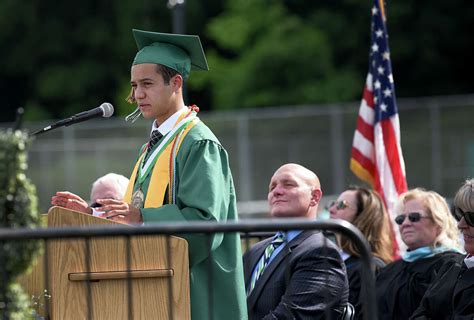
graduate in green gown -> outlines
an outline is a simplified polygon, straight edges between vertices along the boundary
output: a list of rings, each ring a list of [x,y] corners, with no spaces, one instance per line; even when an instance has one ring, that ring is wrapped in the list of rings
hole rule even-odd
[[[153,119],[152,136],[159,137],[141,147],[124,201],[102,199],[97,202],[103,206],[98,209],[102,217],[131,224],[169,222],[184,223],[188,221],[237,221],[235,190],[226,151],[212,132],[197,116],[198,107],[185,105],[182,92],[184,80],[188,77],[191,69],[208,70],[208,65],[198,36],[178,35],[132,30],[139,49],[131,68],[131,89],[130,101],[136,103],[137,109],[132,116],[141,115],[147,119]],[[240,236],[234,232],[206,235],[190,234],[182,236],[188,241],[189,251],[191,307],[192,319],[202,320],[213,319],[246,319],[247,315],[240,242]],[[61,205],[59,197],[69,194],[56,194],[56,205]]]

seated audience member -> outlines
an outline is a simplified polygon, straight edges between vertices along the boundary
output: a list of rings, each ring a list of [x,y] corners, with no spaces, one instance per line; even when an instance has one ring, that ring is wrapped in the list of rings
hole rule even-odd
[[[123,200],[129,181],[125,176],[113,173],[108,173],[95,181],[92,186],[91,191],[90,200],[91,198],[91,207],[96,207],[100,206],[97,202],[98,199],[106,199]]]
[[[91,206],[83,199],[79,196],[70,192],[61,191],[56,193],[52,198],[51,204],[55,206],[60,206],[68,209],[85,213],[92,214],[95,207],[100,207],[100,204],[96,201],[99,199],[106,199],[123,200],[124,196],[129,180],[125,176],[113,173],[109,173],[97,179],[92,185],[90,198],[91,200]],[[103,213],[101,212],[97,214]]]
[[[286,232],[278,232],[275,236],[259,242],[247,251],[243,257],[249,319],[338,319],[347,303],[348,293],[348,284],[344,265],[336,245],[324,237],[322,233],[314,230],[302,231],[291,230]],[[268,200],[270,208],[270,216],[276,218],[306,218],[312,220],[316,218],[317,210],[322,194],[318,177],[311,171],[297,164],[285,164],[274,173],[269,185]]]
[[[388,263],[392,262],[393,243],[392,242],[389,222],[389,218],[381,197],[374,191],[363,187],[355,186],[349,188],[340,194],[336,201],[329,204],[328,208],[331,218],[345,220],[351,223],[358,228],[368,241],[374,258],[373,265],[376,272]],[[338,241],[342,250],[342,256],[345,261],[349,283],[349,302],[356,308],[355,317],[363,319],[362,306],[359,300],[361,287],[361,278],[362,268],[359,250],[351,240],[343,236],[338,235]]]
[[[402,260],[396,261],[388,265],[379,272],[376,282],[377,292],[378,318],[383,319],[408,319],[418,306],[427,288],[432,282],[443,264],[453,264],[460,255],[459,250],[459,237],[455,219],[452,215],[446,202],[438,193],[417,188],[402,194],[395,207],[396,216],[395,221],[399,226],[401,237],[408,249],[402,256]]]
[[[463,235],[464,241],[464,247],[467,255],[460,258],[453,264],[447,264],[441,268],[436,279],[426,292],[419,307],[412,316],[412,319],[474,319],[474,179],[470,179],[459,189],[454,199],[455,213],[458,223],[458,227]]]

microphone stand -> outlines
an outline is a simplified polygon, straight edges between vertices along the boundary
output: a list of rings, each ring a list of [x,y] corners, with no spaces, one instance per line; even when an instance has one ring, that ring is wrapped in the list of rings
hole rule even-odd
[[[21,130],[22,126],[23,117],[24,113],[24,108],[20,107],[16,109],[16,117],[14,125],[14,131],[19,130]]]
[[[61,120],[54,123],[48,126],[34,132],[30,135],[34,136],[38,135],[56,128],[66,126],[66,127],[76,123],[79,123],[99,116],[107,118],[113,114],[114,110],[113,106],[109,103],[104,103],[98,107],[91,110],[85,111],[72,116]]]
[[[69,125],[74,123],[73,121],[74,117],[71,117],[64,119],[54,123],[44,128],[38,130],[32,133],[31,136],[35,136],[49,131],[56,128],[64,126],[69,126]]]

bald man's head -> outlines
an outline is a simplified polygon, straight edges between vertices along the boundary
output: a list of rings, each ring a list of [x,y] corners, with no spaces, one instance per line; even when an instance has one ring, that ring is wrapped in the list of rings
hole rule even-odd
[[[315,218],[319,202],[322,196],[322,193],[319,180],[316,174],[310,170],[298,164],[290,163],[282,166],[275,172],[271,179],[269,187],[268,200],[271,216],[276,217],[300,217]]]

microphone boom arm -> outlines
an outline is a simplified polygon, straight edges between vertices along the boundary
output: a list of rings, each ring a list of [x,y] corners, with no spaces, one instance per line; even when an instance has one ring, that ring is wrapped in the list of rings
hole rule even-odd
[[[99,116],[108,118],[113,114],[114,110],[113,106],[109,103],[104,103],[100,106],[91,110],[81,112],[73,116],[63,119],[43,128],[32,133],[31,136],[35,136],[46,132],[59,127],[66,126],[66,127],[76,123],[82,122],[92,118],[98,117]]]

